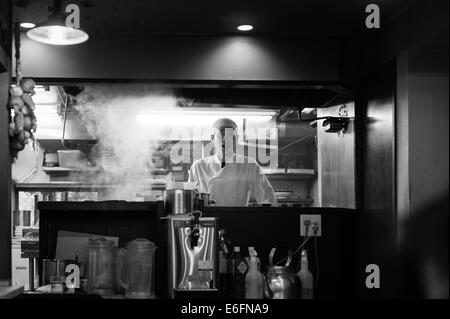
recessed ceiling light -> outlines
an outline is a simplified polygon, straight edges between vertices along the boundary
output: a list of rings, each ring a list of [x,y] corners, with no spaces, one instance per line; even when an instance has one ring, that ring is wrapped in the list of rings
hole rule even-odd
[[[23,28],[28,29],[34,28],[36,25],[34,23],[28,22],[23,22],[21,24],[20,22],[20,26]]]
[[[253,26],[251,25],[240,25],[236,28],[240,31],[249,31],[253,29]]]

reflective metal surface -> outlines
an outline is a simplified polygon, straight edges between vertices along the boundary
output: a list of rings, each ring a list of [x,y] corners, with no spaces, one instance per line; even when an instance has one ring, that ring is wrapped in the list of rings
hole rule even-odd
[[[194,201],[194,190],[178,189],[164,190],[164,201],[166,212],[172,214],[184,214],[193,211]]]
[[[278,266],[273,266],[268,268],[266,275],[265,288],[265,297],[273,299],[298,299],[300,296],[300,289],[301,285],[298,276],[294,273],[290,273],[288,267]]]
[[[175,290],[195,290],[216,289],[218,284],[217,261],[217,218],[199,218],[199,224],[195,225],[193,217],[184,215],[186,216],[173,216],[168,219],[168,238],[169,260],[169,281],[170,297],[174,299]]]

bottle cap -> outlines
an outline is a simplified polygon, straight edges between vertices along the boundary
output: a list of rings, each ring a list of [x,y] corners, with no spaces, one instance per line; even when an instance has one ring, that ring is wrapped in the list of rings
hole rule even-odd
[[[301,254],[301,260],[304,261],[308,261],[307,256],[307,251],[305,250],[303,250]]]
[[[248,248],[249,252],[249,256],[252,256],[257,257],[258,255],[256,251],[253,246],[251,246]]]

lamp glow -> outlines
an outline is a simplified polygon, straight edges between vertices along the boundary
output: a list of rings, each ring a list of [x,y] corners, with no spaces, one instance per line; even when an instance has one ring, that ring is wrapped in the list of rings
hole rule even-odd
[[[249,122],[246,124],[256,125],[260,127],[266,127],[277,115],[277,110],[234,109],[216,108],[209,110],[201,110],[197,108],[193,108],[189,110],[184,109],[178,110],[173,109],[165,111],[163,110],[144,110],[136,114],[136,123],[147,126],[149,125],[154,128],[159,127],[185,128],[188,129],[196,128],[197,129],[210,130],[213,124],[217,119],[225,117],[235,121],[239,126],[246,118]]]
[[[82,43],[87,41],[89,37],[85,32],[79,29],[64,26],[56,25],[49,26],[42,26],[32,29],[27,32],[27,36],[32,39],[39,42],[54,45],[73,45]]]
[[[21,24],[20,22],[20,27],[24,28],[25,29],[31,29],[35,27],[36,25],[34,23],[28,22],[22,22]]]
[[[34,28],[28,31],[27,32],[27,36],[31,39],[42,43],[54,45],[73,45],[82,43],[87,41],[89,37],[87,33],[80,29],[75,28],[67,26],[66,27],[65,16],[59,13],[52,13],[48,18],[46,22],[39,24]]]
[[[136,117],[137,122],[156,125],[170,123],[173,125],[186,125],[193,126],[212,125],[217,118],[226,117],[236,121],[241,122],[243,118],[251,118],[255,120],[266,121],[270,121],[277,114],[277,110],[266,110],[244,109],[238,108],[232,109],[216,108],[212,110],[201,110],[197,108],[192,108],[189,110],[182,109],[162,111],[164,110],[154,111],[147,110],[138,113]]]
[[[240,31],[249,31],[253,29],[253,26],[251,25],[240,25],[236,28]]]
[[[147,132],[151,138],[170,139],[182,140],[186,141],[191,140],[198,140],[209,141],[212,133],[213,133],[212,126],[215,121],[220,118],[226,117],[234,121],[238,126],[238,130],[243,138],[244,137],[243,130],[247,139],[256,139],[258,135],[258,130],[267,130],[274,125],[273,119],[277,116],[277,110],[260,110],[238,109],[224,109],[216,108],[208,110],[201,110],[193,108],[188,110],[184,109],[178,110],[143,110],[135,115],[137,127],[143,132]],[[246,120],[246,128],[243,127],[244,120]]]

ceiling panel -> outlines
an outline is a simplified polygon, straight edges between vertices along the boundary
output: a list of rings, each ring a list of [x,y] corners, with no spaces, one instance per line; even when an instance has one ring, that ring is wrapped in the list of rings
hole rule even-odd
[[[372,3],[380,4],[382,23],[387,23],[413,0],[340,0],[288,0],[266,1],[232,0],[222,1],[200,0],[159,0],[145,1],[129,0],[125,1],[111,0],[88,0],[80,1],[74,0],[69,2],[79,4],[81,9],[81,26],[91,32],[113,32],[193,34],[224,34],[237,32],[235,27],[240,24],[252,24],[255,28],[252,34],[271,35],[315,35],[340,35],[357,34],[364,31],[365,11],[365,5]],[[36,22],[44,21],[48,13],[48,7],[52,5],[52,0],[15,0],[15,18]]]

